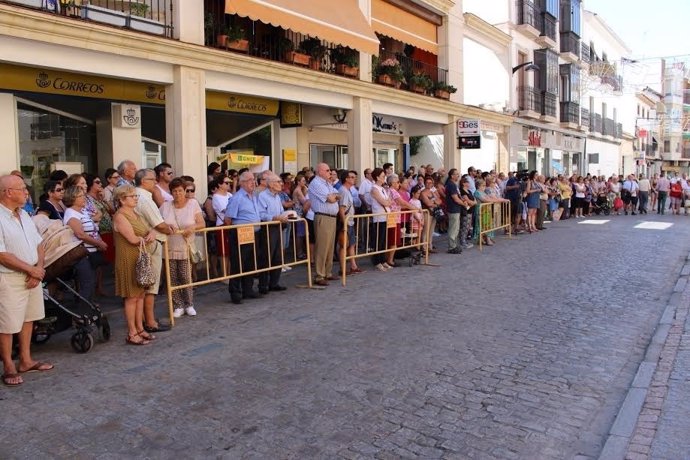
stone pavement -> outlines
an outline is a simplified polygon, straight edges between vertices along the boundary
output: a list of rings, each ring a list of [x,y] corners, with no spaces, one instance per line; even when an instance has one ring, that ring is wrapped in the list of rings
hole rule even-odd
[[[70,350],[68,331],[35,348],[35,357],[56,363],[55,371],[27,375],[20,388],[0,388],[0,409],[3,414],[0,458],[315,458],[526,458],[531,459],[598,458],[654,336],[667,308],[678,296],[674,292],[690,246],[690,222],[674,216],[620,216],[598,226],[572,220],[552,224],[547,231],[508,240],[499,237],[497,246],[456,255],[438,254],[432,259],[442,267],[415,266],[382,273],[371,271],[348,279],[348,286],[333,285],[322,291],[293,288],[305,275],[294,269],[284,279],[290,290],[237,306],[229,303],[222,285],[197,290],[197,318],[181,318],[173,332],[161,333],[155,343],[144,347],[126,346],[120,313],[111,313],[114,335],[110,342],[97,344],[89,354],[77,355]],[[673,420],[665,421],[664,403],[651,457],[675,458],[684,446],[674,440]],[[676,370],[670,373],[667,403],[689,404],[681,391],[686,370]],[[675,223],[665,230],[633,228],[645,219]],[[687,340],[681,339],[677,361],[688,358]]]

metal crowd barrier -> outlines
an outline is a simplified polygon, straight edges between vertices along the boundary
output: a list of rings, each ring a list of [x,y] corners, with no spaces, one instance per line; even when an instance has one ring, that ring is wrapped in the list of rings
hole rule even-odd
[[[510,201],[503,202],[491,202],[478,204],[478,217],[475,224],[479,227],[478,247],[481,252],[483,243],[483,236],[491,232],[502,229],[506,229],[510,238],[512,238],[512,227]]]
[[[195,232],[195,242],[197,234],[202,236],[203,244],[202,254],[206,256],[201,262],[191,265],[189,282],[182,284],[173,285],[171,277],[168,241],[164,243],[163,262],[165,269],[170,323],[174,326],[172,293],[175,291],[270,271],[288,266],[306,265],[307,271],[307,284],[311,289],[312,285],[311,268],[310,264],[309,231],[305,218],[291,220],[286,224],[275,221],[203,228]],[[304,249],[306,256],[303,260],[298,260],[296,228],[300,222],[304,227],[305,240]],[[241,248],[245,245],[252,245],[252,262],[249,267],[245,267],[241,255]],[[290,226],[290,239],[292,251],[291,257],[286,257],[283,230],[286,226]],[[212,278],[210,266],[212,254],[219,258],[221,273]],[[216,247],[217,253],[209,253],[208,242],[208,233],[220,243],[220,247]],[[198,273],[199,264],[204,264],[206,279],[193,281],[192,272]],[[239,270],[232,271],[228,258],[232,256],[234,250],[239,262]],[[271,255],[271,245],[276,243],[278,239],[278,251],[279,255],[274,261]],[[188,258],[191,254],[191,248],[188,247]],[[277,237],[271,237],[272,233],[278,233]],[[277,229],[277,232],[272,232],[271,229]],[[236,245],[231,245],[231,239]]]
[[[338,242],[348,248],[348,228],[351,221],[355,237],[354,255],[348,255],[346,250],[340,254],[341,280],[342,286],[346,286],[347,266],[350,260],[372,255],[381,254],[401,249],[420,250],[425,258],[425,263],[428,264],[431,241],[431,229],[426,225],[430,218],[428,210],[407,210],[387,213],[353,215],[347,218],[338,236]],[[420,229],[413,231],[413,221],[417,222],[420,220],[425,225]],[[395,235],[400,237],[391,238]],[[383,222],[374,222],[379,220]]]

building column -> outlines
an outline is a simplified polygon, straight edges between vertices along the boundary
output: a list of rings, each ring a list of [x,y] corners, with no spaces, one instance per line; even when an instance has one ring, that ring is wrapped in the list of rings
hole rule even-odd
[[[460,149],[457,148],[458,143],[457,136],[457,123],[458,117],[450,117],[451,121],[443,127],[444,145],[444,158],[443,165],[447,172],[452,168],[455,168],[462,171],[460,161]]]
[[[0,93],[0,151],[3,153],[0,156],[0,175],[9,174],[12,170],[19,169],[20,162],[19,141],[19,132],[18,117],[14,95],[10,93]]]
[[[198,197],[205,197],[207,185],[206,176],[207,171],[206,156],[206,115],[205,92],[205,74],[203,70],[180,66],[175,66],[173,73],[173,85],[166,88],[166,142],[167,160],[173,167],[177,174],[193,176],[196,180],[196,189]]]
[[[353,109],[347,114],[348,134],[348,164],[351,169],[357,171],[360,175],[365,168],[373,168],[374,164],[374,157],[372,151],[373,140],[372,121],[372,107],[371,100],[363,98],[355,97],[353,100]]]
[[[98,171],[102,172],[109,167],[117,168],[120,162],[127,160],[133,161],[139,168],[144,167],[143,161],[141,137],[141,111],[139,105],[111,103],[109,112],[100,117],[96,121],[97,157]],[[140,118],[134,122],[134,126],[130,126],[126,123],[121,122],[122,117],[127,115],[126,108],[132,108]]]
[[[507,174],[509,171],[510,156],[509,131],[510,133],[509,127],[504,127],[502,132],[497,133],[498,139],[498,146],[497,159],[496,172],[503,172]]]
[[[185,43],[201,45],[205,45],[204,36],[205,33],[204,28],[205,21],[204,10],[204,2],[184,0],[172,0],[173,8],[173,19],[175,26],[173,30],[173,38]]]
[[[462,3],[459,2],[448,15],[444,15],[443,20],[443,24],[438,29],[438,42],[439,48],[438,67],[448,69],[448,77],[446,83],[457,88],[457,92],[450,95],[450,101],[461,103],[464,101],[464,89],[463,58],[464,22],[462,10]]]

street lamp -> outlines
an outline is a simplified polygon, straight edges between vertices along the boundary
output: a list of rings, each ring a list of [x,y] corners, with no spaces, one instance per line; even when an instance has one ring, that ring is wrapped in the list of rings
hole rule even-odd
[[[512,72],[513,74],[523,67],[525,68],[525,71],[536,71],[540,70],[539,66],[535,64],[531,61],[529,61],[518,65],[512,68]]]

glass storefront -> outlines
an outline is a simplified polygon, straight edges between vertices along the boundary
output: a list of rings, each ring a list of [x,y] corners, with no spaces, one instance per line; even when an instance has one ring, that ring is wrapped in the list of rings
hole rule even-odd
[[[340,169],[348,169],[348,147],[344,145],[310,144],[310,166],[315,169],[319,163],[327,163],[331,168]]]
[[[98,171],[95,148],[96,131],[94,122],[62,113],[51,112],[44,107],[37,107],[24,103],[19,103],[17,107],[20,154],[20,168],[28,184],[32,190],[32,198],[36,203],[52,170],[57,169],[62,169],[69,173]]]

